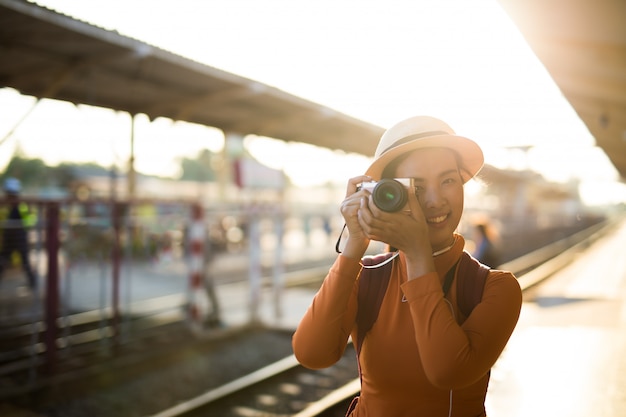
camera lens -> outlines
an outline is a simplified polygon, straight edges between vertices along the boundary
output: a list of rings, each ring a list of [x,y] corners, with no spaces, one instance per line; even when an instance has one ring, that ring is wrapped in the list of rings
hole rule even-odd
[[[390,179],[383,179],[377,183],[373,190],[372,195],[375,205],[380,209],[387,212],[395,212],[401,210],[405,205],[408,199],[406,187],[396,180]]]

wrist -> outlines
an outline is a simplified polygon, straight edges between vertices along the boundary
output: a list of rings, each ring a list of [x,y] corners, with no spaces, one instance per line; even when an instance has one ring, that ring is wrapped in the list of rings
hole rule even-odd
[[[363,256],[368,247],[370,242],[369,239],[356,239],[348,237],[346,244],[341,253],[343,256],[354,259],[360,260]]]
[[[432,272],[436,272],[434,261],[430,250],[422,250],[409,254],[405,253],[407,276],[409,280],[417,278]]]

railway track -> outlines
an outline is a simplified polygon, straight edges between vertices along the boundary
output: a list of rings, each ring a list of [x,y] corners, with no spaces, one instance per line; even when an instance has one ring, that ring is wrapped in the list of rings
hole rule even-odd
[[[41,298],[26,295],[10,302],[23,304],[13,306],[20,314],[9,314],[5,311],[0,327],[0,393],[0,400],[32,391],[54,384],[58,379],[78,378],[97,372],[103,358],[118,356],[123,352],[133,352],[146,345],[166,348],[173,340],[190,338],[189,330],[185,327],[187,300],[186,294],[174,293],[131,303],[116,320],[111,309],[107,308],[73,313],[65,313],[57,319],[58,335],[56,340],[57,354],[54,375],[49,375],[50,371],[43,369],[46,365],[45,321]],[[328,266],[321,267],[315,261],[301,264],[299,269],[292,265],[285,273],[285,287],[310,285],[313,280],[319,282]],[[224,291],[230,286],[241,285],[241,277],[237,278],[234,274],[227,274],[220,286]],[[223,310],[246,309],[246,299],[234,300],[222,307]],[[265,277],[262,284],[265,288],[271,285],[271,278]],[[213,337],[219,337],[224,332],[215,328]],[[0,304],[5,310],[11,310],[7,305]]]
[[[358,373],[354,349],[350,343],[339,361],[332,367],[316,371],[305,368],[299,364],[293,355],[284,358],[252,373],[156,414],[150,417],[197,417],[211,415],[223,417],[262,416],[295,416],[318,415],[319,411],[328,411],[327,407],[323,410],[319,410],[314,405],[319,398],[336,399],[339,404],[359,391],[359,381],[353,377]]]
[[[304,417],[343,415],[350,400],[359,391],[354,353],[350,344],[339,364],[326,370],[316,371],[307,370],[299,365],[291,355],[258,370],[251,370],[242,377],[231,380],[196,395],[183,397],[171,402],[169,408],[164,407],[152,417],[205,415],[234,416],[278,416],[289,415]],[[528,272],[519,277],[523,288],[529,288],[549,276],[573,257],[592,240],[601,235],[603,228],[588,232],[584,238],[578,237],[568,242],[562,242],[552,248],[543,248],[536,253],[527,255],[526,260],[516,260],[503,268],[513,270],[525,268]],[[182,301],[170,296],[173,309],[163,308],[165,300],[146,302],[161,306],[162,311],[142,317],[143,325],[140,320],[134,324],[146,332],[128,331],[127,335],[143,333],[147,336],[142,340],[125,345],[128,352],[136,352],[138,360],[146,360],[145,347],[149,346],[155,356],[162,337],[176,338],[189,337],[179,329],[174,330],[171,323],[180,322],[182,313],[178,307],[178,318],[174,312]],[[88,312],[77,315],[66,321],[77,326],[68,330],[65,335],[71,334],[73,339],[58,340],[62,343],[72,340],[72,354],[68,356],[68,364],[74,365],[73,372],[84,375],[89,372],[84,366],[75,366],[77,362],[87,362],[90,356],[97,358],[102,352],[102,339],[95,336],[103,331],[88,327],[103,323],[101,313]],[[0,379],[6,379],[17,367],[27,371],[34,361],[40,361],[43,353],[40,349],[13,350],[1,349]],[[10,391],[21,392],[55,382],[44,378],[30,379],[28,373],[24,373],[19,381],[7,391],[6,386],[0,387],[0,397]],[[16,337],[30,340],[41,331],[41,324],[22,324]],[[306,271],[298,271],[298,280],[288,280],[288,285],[305,285],[310,278]],[[154,328],[153,336],[148,335],[148,328]],[[71,371],[59,376],[67,379]],[[534,264],[533,268],[527,267],[530,262]],[[319,269],[315,268],[315,274],[319,274]],[[172,345],[166,341],[163,346]]]

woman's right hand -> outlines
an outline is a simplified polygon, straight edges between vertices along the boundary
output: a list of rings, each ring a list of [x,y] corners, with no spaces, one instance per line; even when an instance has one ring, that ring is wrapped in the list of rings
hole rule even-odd
[[[371,181],[371,177],[365,175],[351,178],[348,182],[345,198],[341,205],[340,210],[348,230],[348,237],[344,248],[342,254],[347,257],[355,259],[361,259],[365,252],[370,242],[360,225],[358,219],[358,212],[364,205],[370,194],[368,190],[359,190],[358,187],[361,183]]]

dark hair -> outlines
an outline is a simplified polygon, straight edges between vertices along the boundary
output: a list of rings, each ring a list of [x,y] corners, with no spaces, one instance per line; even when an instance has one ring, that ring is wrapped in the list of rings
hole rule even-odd
[[[397,175],[395,173],[397,168],[414,150],[409,152],[403,154],[397,157],[387,164],[383,170],[380,178],[393,178]],[[462,159],[458,153],[458,152],[450,148],[444,147],[444,149],[449,149],[454,155],[461,178],[463,178],[465,182],[471,178],[471,173],[465,166],[462,162]],[[464,179],[463,173],[467,174],[468,176],[467,180]]]

